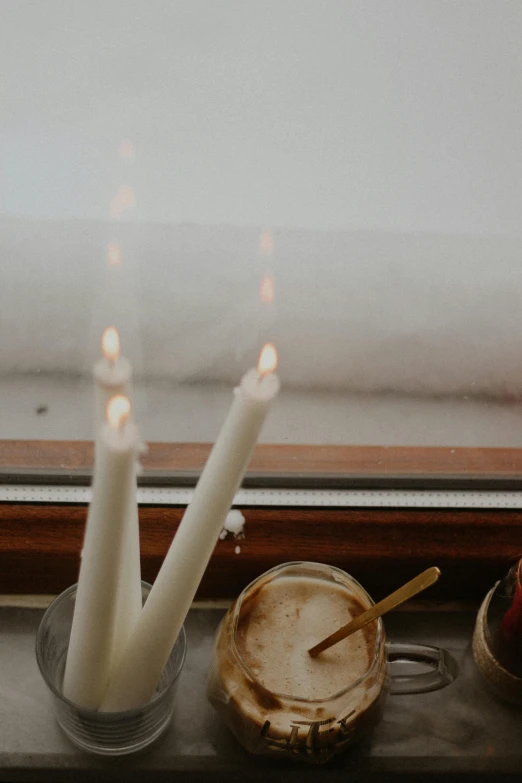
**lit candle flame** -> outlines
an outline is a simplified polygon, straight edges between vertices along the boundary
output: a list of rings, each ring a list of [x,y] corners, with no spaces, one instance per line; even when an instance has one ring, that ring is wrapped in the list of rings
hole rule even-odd
[[[270,304],[274,302],[275,294],[275,289],[273,280],[271,276],[267,275],[261,282],[260,291],[260,301],[265,304]]]
[[[118,192],[111,201],[110,206],[110,218],[117,218],[121,216],[125,208],[132,208],[136,206],[136,202],[134,190],[131,186],[127,185],[119,188]]]
[[[272,232],[268,229],[264,229],[261,234],[259,244],[259,254],[263,256],[271,256],[273,252],[274,243],[273,242],[273,236]]]
[[[119,266],[122,259],[120,245],[116,242],[110,242],[108,246],[107,253],[107,261],[110,266]]]
[[[101,344],[103,356],[110,361],[114,361],[120,357],[120,340],[118,332],[115,327],[107,327],[102,334]]]
[[[275,371],[278,363],[278,358],[275,346],[271,343],[266,343],[263,348],[260,355],[257,368],[259,375],[264,376]]]
[[[130,416],[131,406],[129,399],[123,395],[117,395],[111,398],[107,406],[106,413],[107,420],[112,427],[117,428],[121,428]]]
[[[131,162],[135,160],[135,148],[133,142],[129,139],[123,139],[120,145],[119,153],[121,158]]]

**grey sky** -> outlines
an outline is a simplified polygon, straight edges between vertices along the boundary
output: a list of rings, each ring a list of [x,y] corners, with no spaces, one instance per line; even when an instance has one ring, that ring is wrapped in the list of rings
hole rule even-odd
[[[519,233],[522,210],[522,157],[519,150],[522,126],[522,4],[517,0],[217,0],[141,1],[0,0],[0,213],[52,217],[105,217],[113,191],[126,179],[135,187],[139,218],[170,222],[262,224],[319,228],[378,228],[409,231],[428,230],[464,233]],[[125,169],[117,154],[121,138],[132,138],[139,154],[132,169]]]

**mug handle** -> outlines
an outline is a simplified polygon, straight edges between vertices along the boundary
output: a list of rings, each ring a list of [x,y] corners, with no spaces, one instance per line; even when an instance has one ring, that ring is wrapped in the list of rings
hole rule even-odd
[[[388,670],[391,683],[390,694],[409,694],[424,693],[437,690],[445,687],[454,681],[458,673],[458,665],[454,658],[444,649],[432,646],[409,643],[396,643],[392,642],[387,645],[388,657]]]

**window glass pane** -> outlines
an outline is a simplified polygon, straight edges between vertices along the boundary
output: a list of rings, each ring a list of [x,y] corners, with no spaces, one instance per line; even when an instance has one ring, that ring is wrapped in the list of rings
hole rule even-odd
[[[65,0],[3,1],[0,41],[0,438],[84,439],[93,437],[92,366],[97,359],[102,328],[115,324],[135,372],[135,413],[145,440],[210,441],[215,438],[242,373],[254,364],[265,339],[277,344],[283,389],[261,439],[278,443],[486,446],[519,446],[522,440],[522,349],[521,186],[522,4],[513,1],[363,0],[327,3],[311,0],[70,3]]]

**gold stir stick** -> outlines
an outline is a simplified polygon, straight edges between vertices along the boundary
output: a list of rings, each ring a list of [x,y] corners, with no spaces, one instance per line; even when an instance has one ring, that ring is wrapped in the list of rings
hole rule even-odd
[[[426,570],[391,594],[317,644],[308,651],[311,657],[315,657],[322,652],[344,639],[370,622],[386,613],[400,604],[422,591],[436,582],[440,575],[440,570],[436,567],[431,567]]]

